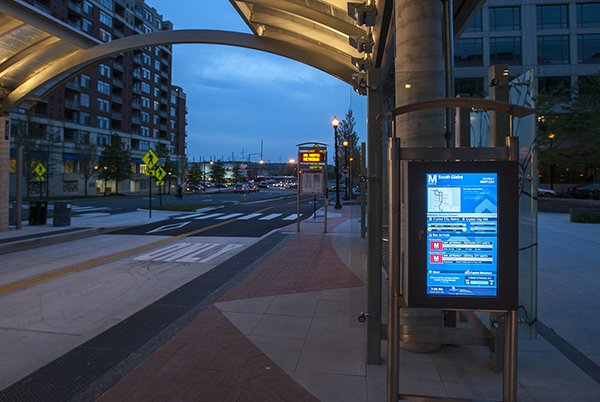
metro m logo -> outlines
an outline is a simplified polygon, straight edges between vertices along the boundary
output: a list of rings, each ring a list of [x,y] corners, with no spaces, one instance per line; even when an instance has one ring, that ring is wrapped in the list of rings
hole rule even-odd
[[[428,174],[427,176],[427,180],[428,184],[437,184],[437,174]]]

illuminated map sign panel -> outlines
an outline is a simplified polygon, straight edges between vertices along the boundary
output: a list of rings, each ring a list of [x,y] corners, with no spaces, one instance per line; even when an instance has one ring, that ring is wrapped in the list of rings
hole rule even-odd
[[[473,296],[497,297],[498,198],[498,175],[494,173],[427,173],[427,290],[427,295],[447,295],[460,297]]]
[[[516,308],[518,291],[518,165],[514,162],[407,162],[405,170],[406,174],[404,186],[405,196],[408,200],[408,270],[405,270],[404,292],[409,307],[429,307],[453,309],[468,309],[507,310]]]

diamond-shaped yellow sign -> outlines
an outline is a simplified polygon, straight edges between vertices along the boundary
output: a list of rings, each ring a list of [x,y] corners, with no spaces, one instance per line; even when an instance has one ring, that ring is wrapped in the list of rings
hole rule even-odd
[[[34,170],[37,174],[38,176],[42,176],[46,171],[46,168],[40,163],[38,163]]]
[[[148,152],[144,155],[142,159],[143,161],[149,169],[152,169],[160,159],[157,156],[152,150],[148,150]]]
[[[167,173],[162,167],[158,167],[155,171],[155,176],[157,180],[158,181],[162,181],[167,174]]]

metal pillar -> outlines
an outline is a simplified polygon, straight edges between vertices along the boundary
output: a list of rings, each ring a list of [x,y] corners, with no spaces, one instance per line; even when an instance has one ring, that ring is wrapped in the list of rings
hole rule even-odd
[[[7,115],[3,116],[0,116],[0,231],[7,231],[9,228],[9,213],[8,209],[9,201],[9,183],[10,171],[9,167],[10,161],[10,156],[9,152],[10,144],[10,117]]]
[[[382,184],[381,180],[383,159],[382,150],[381,126],[377,119],[381,109],[381,91],[375,90],[379,85],[380,69],[372,69],[367,72],[368,89],[367,106],[367,130],[368,136],[367,140],[368,180],[367,230],[368,236],[367,310],[369,315],[367,321],[367,364],[381,364],[381,328],[382,272]]]
[[[361,216],[360,220],[361,224],[361,238],[365,238],[367,233],[366,218],[366,178],[367,174],[366,159],[366,143],[361,141],[361,171],[360,175],[361,179],[360,181],[361,197]]]
[[[453,17],[453,0],[443,0],[443,10],[444,16],[443,20],[444,52],[444,70],[446,98],[454,97],[454,40]],[[445,131],[444,136],[446,144],[446,147],[453,147],[454,119],[454,108],[445,108]]]
[[[16,169],[15,198],[15,221],[16,229],[18,230],[22,229],[22,195],[23,173],[23,146],[17,147],[16,164]]]

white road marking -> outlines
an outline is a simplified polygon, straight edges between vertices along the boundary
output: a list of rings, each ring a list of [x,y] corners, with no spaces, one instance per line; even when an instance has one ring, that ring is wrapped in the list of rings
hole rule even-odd
[[[259,216],[264,215],[261,213],[253,213],[237,218],[239,220],[247,220],[252,219]]]
[[[225,220],[237,217],[243,215],[243,213],[233,213],[219,217],[215,218],[218,220]]]
[[[195,218],[194,219],[198,220],[202,220],[206,219],[215,218],[219,216],[224,215],[223,213],[214,213],[212,214],[206,215]]]
[[[298,218],[298,214],[292,214],[288,216],[282,219],[282,220],[287,221],[297,220]],[[301,217],[304,214],[300,214]]]
[[[198,213],[196,214],[191,214],[172,218],[177,220],[190,219],[194,218],[204,215],[203,213]]]
[[[204,263],[209,262],[223,255],[242,247],[243,244],[237,243],[188,243],[184,242],[167,246],[163,248],[134,258],[139,261],[176,262],[197,263]]]
[[[261,218],[258,220],[271,220],[277,217],[283,215],[280,213],[275,213],[268,215]]]
[[[146,232],[146,234],[154,233],[158,232],[165,231],[182,228],[183,227],[189,224],[192,221],[189,221],[185,222],[161,226],[150,231]]]

